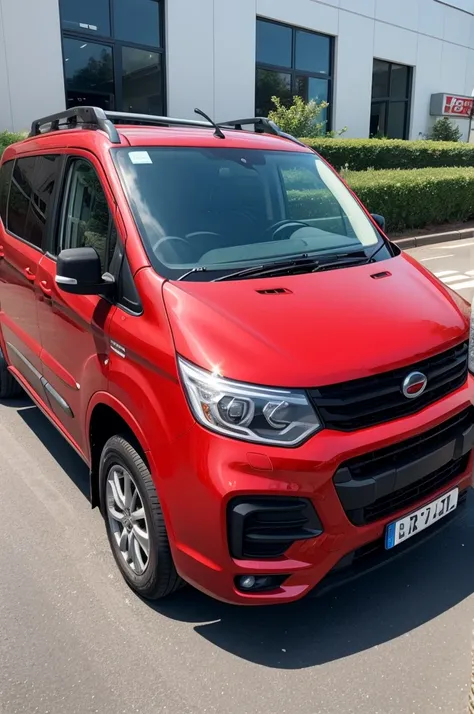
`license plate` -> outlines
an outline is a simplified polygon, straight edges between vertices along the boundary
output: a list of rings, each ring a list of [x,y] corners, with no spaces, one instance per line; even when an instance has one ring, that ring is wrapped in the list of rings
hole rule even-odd
[[[459,490],[457,488],[403,518],[388,525],[385,537],[385,545],[386,549],[390,549],[404,542],[423,531],[454,511],[457,507],[458,503]]]

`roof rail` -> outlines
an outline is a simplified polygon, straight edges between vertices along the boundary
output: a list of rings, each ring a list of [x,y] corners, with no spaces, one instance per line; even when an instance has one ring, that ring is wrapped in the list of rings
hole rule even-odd
[[[83,107],[74,108],[36,120],[32,124],[30,137],[59,130],[61,127],[72,128],[83,126],[83,128],[96,128],[105,131],[112,143],[120,144],[120,137],[114,125],[127,124],[135,124],[147,126],[192,126],[204,128],[213,128],[212,123],[200,121],[142,114],[111,111],[105,111],[97,107]],[[43,128],[49,125],[48,130]]]
[[[78,127],[99,129],[105,132],[112,143],[120,145],[121,141],[115,125],[126,124],[136,124],[146,126],[159,126],[168,127],[173,126],[212,128],[243,130],[243,126],[254,126],[255,133],[264,133],[287,139],[301,146],[306,145],[291,135],[284,132],[272,121],[267,118],[259,117],[234,120],[213,124],[209,122],[190,119],[182,119],[144,114],[112,111],[105,111],[101,108],[88,106],[70,108],[62,112],[35,120],[32,124],[30,137],[59,130],[61,127],[74,128]]]
[[[95,107],[85,107],[77,107],[45,117],[33,121],[29,136],[33,137],[41,134],[59,130],[64,125],[68,128],[73,128],[81,126],[85,128],[95,128],[103,130],[108,136],[111,142],[120,144],[120,138],[113,124],[102,109]],[[48,130],[42,130],[46,125],[50,125]]]
[[[237,120],[233,120],[219,123],[220,128],[231,128],[242,131],[244,126],[249,126],[253,125],[256,133],[265,133],[287,139],[301,146],[306,146],[305,144],[291,135],[284,132],[274,122],[267,118],[259,117],[251,118]]]

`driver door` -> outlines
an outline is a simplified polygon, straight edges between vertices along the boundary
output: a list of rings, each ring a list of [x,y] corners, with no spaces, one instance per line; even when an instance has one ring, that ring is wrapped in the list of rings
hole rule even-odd
[[[105,336],[109,320],[116,308],[108,301],[98,296],[73,295],[62,292],[56,284],[56,257],[62,249],[89,246],[94,247],[100,256],[103,272],[107,272],[117,241],[117,233],[114,225],[107,195],[96,168],[90,161],[80,157],[70,157],[66,174],[66,185],[57,240],[40,262],[38,276],[41,292],[38,304],[38,315],[42,347],[41,357],[44,376],[50,386],[49,393],[51,408],[79,449],[85,451],[83,423],[83,417],[91,396],[95,391],[107,389],[107,358],[108,348]]]

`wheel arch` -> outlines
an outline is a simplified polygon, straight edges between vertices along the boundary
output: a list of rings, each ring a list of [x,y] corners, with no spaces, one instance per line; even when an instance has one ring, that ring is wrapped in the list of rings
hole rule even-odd
[[[99,471],[100,459],[104,445],[112,436],[120,434],[128,437],[147,464],[152,474],[154,470],[148,442],[139,424],[130,412],[117,399],[106,393],[97,393],[90,402],[87,414],[87,430],[89,451],[90,475],[90,500],[93,508],[100,506],[100,494]]]

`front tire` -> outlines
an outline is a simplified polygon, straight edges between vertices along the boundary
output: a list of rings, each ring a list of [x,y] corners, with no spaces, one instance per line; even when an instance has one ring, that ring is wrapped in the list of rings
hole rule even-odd
[[[125,436],[113,436],[106,444],[102,453],[100,465],[100,476],[102,503],[108,537],[115,560],[127,584],[141,597],[151,600],[156,600],[170,595],[183,584],[174,566],[162,510],[150,472],[142,457]]]

